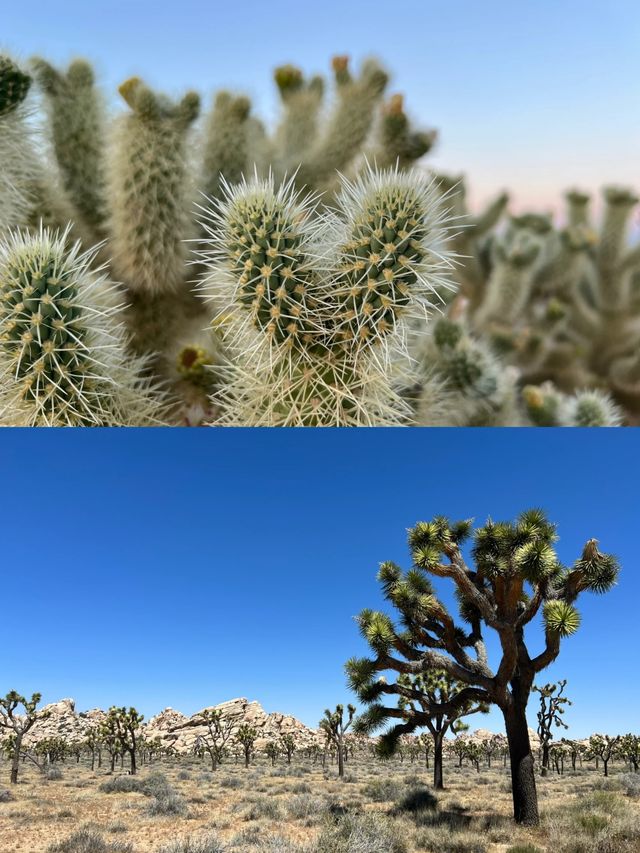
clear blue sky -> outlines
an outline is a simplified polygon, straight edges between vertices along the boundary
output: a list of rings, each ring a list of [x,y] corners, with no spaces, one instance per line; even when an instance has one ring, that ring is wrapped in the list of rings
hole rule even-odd
[[[365,607],[382,605],[375,575],[380,561],[392,559],[407,567],[406,528],[440,513],[457,518],[508,518],[533,505],[542,505],[559,525],[561,560],[573,563],[587,538],[598,537],[602,549],[617,553],[623,566],[619,585],[604,597],[582,597],[583,625],[577,635],[564,641],[560,658],[548,672],[549,679],[566,678],[575,705],[565,714],[575,736],[605,729],[613,733],[638,728],[640,684],[637,678],[639,577],[638,552],[640,457],[635,430],[149,430],[1,431],[4,503],[0,531],[3,543],[1,690],[41,691],[46,702],[74,696],[78,709],[132,703],[148,716],[169,705],[190,714],[207,705],[242,696],[260,701],[268,711],[284,711],[314,726],[327,705],[353,699],[345,685],[343,665],[348,656],[367,653],[352,617]],[[479,726],[499,729],[501,717],[473,718]]]
[[[176,93],[194,85],[205,95],[220,87],[237,88],[253,96],[259,114],[274,116],[275,98],[270,76],[272,67],[290,60],[311,72],[326,71],[331,54],[347,52],[357,61],[370,53],[382,57],[394,75],[392,90],[405,91],[409,110],[423,123],[441,129],[441,142],[432,162],[443,169],[467,171],[476,202],[505,185],[513,190],[516,206],[552,207],[567,184],[593,189],[606,182],[637,182],[638,142],[640,135],[640,91],[637,82],[640,6],[636,0],[540,0],[530,3],[505,0],[325,0],[321,3],[284,0],[230,2],[191,0],[170,3],[153,0],[31,0],[3,4],[1,44],[24,59],[36,52],[61,62],[82,54],[95,60],[102,80],[111,92],[128,75],[139,74],[157,86]]]

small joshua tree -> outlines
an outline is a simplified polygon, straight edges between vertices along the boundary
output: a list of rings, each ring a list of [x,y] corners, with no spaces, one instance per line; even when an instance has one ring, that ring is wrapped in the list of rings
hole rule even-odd
[[[562,738],[560,742],[562,743],[571,759],[572,768],[575,772],[577,760],[579,759],[582,766],[582,757],[586,750],[586,747],[580,742],[572,739]]]
[[[587,756],[593,758],[602,760],[604,768],[604,776],[608,778],[608,766],[609,762],[615,753],[621,740],[620,736],[611,737],[607,735],[602,735],[594,734],[589,739]]]
[[[272,766],[275,766],[276,761],[280,754],[280,749],[277,744],[273,741],[269,741],[266,746],[265,751],[266,756],[270,759]]]
[[[138,747],[138,740],[139,728],[144,718],[135,708],[131,707],[128,710],[124,707],[117,708],[113,706],[109,712],[109,716],[113,718],[117,742],[120,748],[121,755],[128,753],[130,757],[130,769],[131,775],[136,775],[137,770],[136,759],[136,755]]]
[[[207,729],[207,733],[200,738],[200,745],[209,756],[211,760],[211,770],[215,771],[224,758],[227,748],[227,744],[231,739],[233,726],[231,720],[223,717],[221,709],[205,709],[200,716]]]
[[[362,701],[369,703],[369,707],[356,723],[357,731],[366,732],[375,730],[390,718],[401,721],[380,737],[378,748],[380,755],[389,755],[397,749],[398,739],[404,734],[411,733],[418,727],[426,727],[430,732],[434,745],[434,788],[443,789],[443,744],[446,733],[450,730],[456,732],[462,730],[458,719],[469,714],[488,711],[487,705],[463,698],[461,702],[456,701],[458,695],[465,687],[445,671],[433,671],[413,676],[402,673],[394,684],[379,680],[359,688],[358,676],[361,665],[356,660],[347,664],[348,673],[355,672],[355,680],[351,679],[353,687]],[[399,696],[397,708],[386,708],[377,700],[384,694]]]
[[[615,557],[599,552],[596,539],[590,539],[573,567],[562,566],[555,551],[556,530],[541,510],[528,510],[511,522],[488,522],[473,533],[474,569],[467,567],[460,546],[472,532],[471,521],[452,522],[442,516],[415,526],[408,535],[414,567],[405,573],[394,563],[382,563],[379,574],[386,599],[401,613],[402,629],[387,614],[365,609],[357,619],[362,633],[376,653],[375,659],[352,659],[347,666],[352,687],[376,694],[376,675],[389,670],[412,676],[442,670],[467,687],[457,694],[456,705],[470,701],[497,705],[503,713],[510,753],[514,816],[518,823],[537,824],[539,820],[533,760],[525,712],[535,676],[559,656],[561,640],[577,632],[581,617],[573,604],[584,590],[603,594],[614,585],[619,568]],[[468,625],[467,629],[456,625],[447,608],[436,595],[428,576],[451,579],[455,586],[462,618]],[[525,629],[541,611],[543,616],[545,645],[541,652],[531,655],[526,643]],[[485,627],[497,634],[501,651],[497,669],[490,668],[483,633]]]
[[[428,770],[429,768],[429,758],[433,750],[433,739],[430,734],[422,733],[417,737],[417,744],[425,759],[425,765]]]
[[[95,770],[96,758],[97,754],[99,756],[102,743],[98,726],[93,726],[87,731],[84,742],[87,750],[91,756],[91,771]],[[98,758],[99,763],[100,765],[100,758]]]
[[[640,759],[640,736],[629,733],[621,737],[618,749],[619,753],[626,759],[633,768],[633,771],[637,773],[639,769]]]
[[[282,747],[287,757],[287,764],[291,764],[291,760],[294,753],[296,749],[295,739],[292,734],[288,733],[281,735],[280,739]]]
[[[348,729],[351,727],[356,710],[354,706],[349,704],[347,707],[347,717],[345,721],[344,712],[344,705],[338,704],[333,712],[329,709],[325,709],[324,716],[320,721],[319,727],[324,733],[328,742],[332,744],[335,748],[337,753],[338,767],[338,775],[340,778],[344,777],[344,737]]]
[[[541,776],[547,776],[549,767],[549,750],[550,742],[553,738],[552,725],[568,729],[567,725],[563,722],[562,717],[565,711],[564,706],[573,704],[570,700],[562,694],[567,683],[565,678],[556,684],[549,683],[541,687],[534,686],[532,690],[540,695],[540,708],[537,714],[538,724],[537,732],[539,736],[542,750]]]
[[[0,728],[9,733],[11,737],[11,759],[10,780],[11,784],[17,784],[19,764],[24,736],[34,725],[38,719],[45,719],[44,715],[36,711],[37,706],[41,699],[41,693],[34,693],[30,700],[12,690],[4,697],[0,699]],[[24,710],[23,714],[15,714],[20,705]]]
[[[484,754],[484,749],[482,744],[472,740],[468,739],[464,741],[464,756],[469,762],[473,764],[477,772],[480,773],[480,762]]]
[[[242,724],[237,730],[235,734],[235,740],[241,746],[244,756],[245,767],[248,768],[252,757],[255,751],[255,742],[258,736],[256,729],[246,724]]]

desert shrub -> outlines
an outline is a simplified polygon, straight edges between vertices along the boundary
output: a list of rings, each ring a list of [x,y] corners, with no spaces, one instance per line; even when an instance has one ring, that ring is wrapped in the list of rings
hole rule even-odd
[[[619,785],[622,791],[629,797],[640,797],[640,774],[634,773],[627,773],[625,774],[621,774],[616,777],[616,781]]]
[[[173,791],[159,796],[155,796],[152,800],[147,809],[148,814],[154,816],[176,815],[181,816],[186,815],[188,810],[186,800],[181,796]]]
[[[142,782],[141,792],[149,797],[164,798],[176,793],[162,772],[156,771],[145,778]]]
[[[231,789],[238,789],[244,787],[244,781],[238,777],[233,776],[220,777],[219,783],[221,787]]]
[[[191,779],[191,774],[187,771],[183,770],[178,773],[178,779],[181,780],[187,780]]]
[[[478,839],[477,833],[472,832],[454,833],[447,826],[432,827],[419,833],[414,842],[418,850],[438,851],[438,853],[487,853],[488,848],[484,842]]]
[[[58,781],[63,778],[63,774],[61,769],[57,767],[49,767],[44,774],[47,781]]]
[[[292,797],[288,800],[286,804],[287,815],[291,818],[296,819],[306,819],[320,817],[323,813],[327,811],[327,804],[324,798],[303,794]]]
[[[363,795],[373,802],[386,802],[395,800],[400,796],[401,790],[401,784],[396,780],[386,777],[387,778],[375,779],[363,787]]]
[[[160,848],[157,853],[225,853],[227,848],[214,834],[207,834],[209,835],[196,837],[192,836],[175,840],[169,844]]]
[[[133,853],[133,849],[131,845],[127,843],[117,842],[108,843],[102,836],[94,831],[89,829],[81,829],[73,834],[63,841],[54,843],[47,848],[47,853]]]
[[[309,784],[305,782],[295,783],[291,788],[291,792],[295,794],[302,794],[311,793],[312,790]]]
[[[13,796],[9,790],[0,790],[0,803],[5,802],[9,802],[13,801]]]
[[[258,797],[252,801],[244,815],[244,820],[259,820],[264,818],[274,820],[281,818],[281,811],[278,803],[273,798],[267,797]]]
[[[433,811],[436,807],[437,801],[433,794],[426,788],[417,787],[412,788],[397,801],[395,807],[396,811],[413,813],[427,811]]]
[[[395,827],[388,818],[380,814],[374,813],[360,815],[353,815],[347,814],[336,820],[328,822],[321,832],[316,845],[315,853],[407,853],[408,848]]]
[[[524,843],[526,844],[517,844],[509,847],[506,851],[506,853],[543,853],[543,851],[538,847],[532,844]]]
[[[136,776],[115,776],[100,784],[99,790],[106,793],[130,793],[132,792],[143,793],[144,784],[144,780]]]

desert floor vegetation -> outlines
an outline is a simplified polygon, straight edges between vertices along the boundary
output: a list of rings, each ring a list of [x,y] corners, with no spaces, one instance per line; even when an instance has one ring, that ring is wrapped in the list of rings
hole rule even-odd
[[[336,766],[296,756],[288,766],[281,757],[274,767],[267,757],[260,757],[247,770],[242,763],[224,763],[213,773],[201,758],[164,758],[142,767],[136,777],[109,772],[108,766],[92,771],[88,759],[60,762],[56,778],[48,778],[27,763],[21,769],[19,783],[0,797],[0,849],[5,853],[217,853],[228,851],[282,851],[286,853],[490,853],[631,853],[640,849],[640,783],[621,761],[614,762],[608,778],[591,762],[576,770],[537,778],[542,824],[535,828],[513,825],[509,771],[500,760],[477,770],[473,764],[458,767],[454,755],[445,759],[445,790],[433,792],[431,772],[420,761],[380,760],[364,756],[348,759],[343,780],[338,779]]]

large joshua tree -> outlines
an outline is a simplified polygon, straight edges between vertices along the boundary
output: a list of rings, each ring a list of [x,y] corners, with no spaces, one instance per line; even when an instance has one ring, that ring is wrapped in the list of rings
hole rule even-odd
[[[459,718],[468,714],[488,711],[488,704],[463,697],[461,702],[457,702],[457,695],[466,687],[447,672],[434,670],[416,675],[401,674],[395,683],[378,681],[361,684],[358,679],[358,661],[352,669],[350,661],[348,667],[353,687],[362,701],[369,703],[369,708],[356,721],[356,731],[372,732],[389,719],[400,720],[382,736],[377,745],[378,754],[384,756],[394,753],[400,737],[422,727],[427,727],[433,740],[434,750],[434,788],[443,789],[443,745],[445,736],[449,730],[457,733],[466,728]],[[398,707],[385,707],[378,700],[382,694],[398,695]],[[355,678],[351,675],[353,669]]]
[[[374,658],[351,659],[346,666],[353,688],[383,695],[387,683],[377,675],[389,671],[411,676],[442,670],[467,687],[457,693],[452,709],[466,702],[493,703],[503,712],[510,756],[515,821],[533,825],[539,822],[533,758],[525,712],[535,676],[557,658],[562,639],[576,632],[581,621],[574,602],[583,591],[606,592],[615,582],[619,567],[615,557],[599,552],[596,539],[589,539],[574,566],[563,567],[555,551],[556,529],[541,510],[533,509],[520,514],[514,522],[488,522],[474,531],[471,521],[452,522],[442,516],[416,525],[408,534],[414,567],[405,573],[393,562],[382,563],[379,574],[385,597],[400,613],[400,627],[387,614],[366,609],[357,617],[362,633],[375,652]],[[453,580],[461,618],[467,626],[457,625],[446,606],[437,597],[428,576]],[[525,637],[526,629],[541,611],[544,625],[544,649],[531,655]],[[501,652],[495,670],[490,667],[483,631],[496,632]],[[460,546],[472,535],[474,568],[466,563]]]

